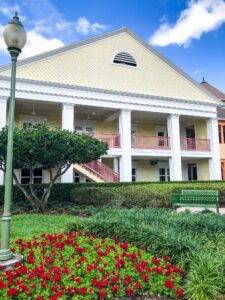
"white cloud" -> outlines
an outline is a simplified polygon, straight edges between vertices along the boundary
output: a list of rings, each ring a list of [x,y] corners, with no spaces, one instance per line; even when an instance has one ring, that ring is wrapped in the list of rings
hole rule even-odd
[[[187,9],[183,10],[180,15],[176,23],[173,25],[164,22],[154,34],[150,37],[149,42],[154,45],[159,46],[167,46],[171,44],[183,45],[186,47],[191,43],[192,39],[200,39],[203,33],[215,30],[225,22],[225,2],[222,0],[190,0]]]
[[[3,23],[7,22],[14,15],[15,11],[19,11],[19,16],[27,32],[27,42],[18,59],[29,57],[44,52],[63,46],[65,43],[77,41],[79,35],[88,35],[100,33],[108,28],[107,26],[99,23],[98,22],[92,23],[85,17],[81,17],[76,20],[71,21],[66,19],[49,0],[34,0],[31,5],[30,0],[21,0],[18,5],[8,0],[0,0],[0,16],[4,17],[0,22],[0,55],[8,55],[5,43],[2,36],[3,28]]]
[[[43,34],[38,33],[34,30],[27,32],[27,42],[19,58],[23,58],[28,57],[41,53],[58,48],[63,46],[64,45],[62,41],[56,38],[47,38],[42,35]]]
[[[92,23],[85,17],[80,17],[75,24],[75,28],[77,32],[78,33],[82,35],[88,35],[94,33],[99,33],[107,29],[107,26],[99,23],[98,22]]]
[[[42,35],[34,30],[32,30],[27,32],[27,42],[18,59],[22,59],[28,57],[45,52],[51,50],[64,46],[63,42],[56,38],[47,38]],[[7,48],[3,38],[2,36],[0,39],[0,54],[7,54]],[[4,27],[0,25],[0,35],[2,32]]]
[[[0,4],[0,12],[11,20],[15,13],[15,12],[19,12],[20,14],[20,18],[22,21],[26,20],[26,17],[20,13],[21,11],[20,7],[17,5],[10,5],[4,1],[1,1]]]

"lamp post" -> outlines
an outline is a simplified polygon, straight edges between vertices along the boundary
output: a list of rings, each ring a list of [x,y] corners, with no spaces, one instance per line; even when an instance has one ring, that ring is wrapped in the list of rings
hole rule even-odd
[[[3,33],[4,39],[11,57],[12,64],[11,65],[11,80],[10,99],[9,106],[8,123],[9,121],[8,130],[7,155],[6,162],[5,190],[4,201],[4,209],[2,219],[2,236],[0,254],[0,264],[6,261],[13,259],[13,253],[11,252],[9,243],[10,239],[10,230],[11,216],[10,209],[12,198],[13,179],[12,175],[13,171],[13,143],[14,123],[15,101],[15,94],[16,72],[16,68],[17,58],[25,44],[27,39],[25,31],[22,24],[19,19],[16,12],[15,15],[5,28]]]

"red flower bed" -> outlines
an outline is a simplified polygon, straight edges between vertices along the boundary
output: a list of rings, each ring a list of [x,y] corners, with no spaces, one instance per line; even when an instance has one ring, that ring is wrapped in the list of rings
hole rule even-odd
[[[119,297],[141,295],[146,294],[151,295],[155,295],[159,294],[175,298],[183,295],[181,284],[183,274],[180,268],[171,264],[168,257],[161,259],[152,256],[146,252],[126,243],[121,243],[112,239],[102,239],[91,236],[84,236],[79,231],[67,234],[62,234],[50,235],[44,234],[39,238],[34,237],[32,241],[25,242],[21,239],[16,241],[14,251],[24,254],[24,264],[18,264],[14,270],[0,273],[0,299],[34,299],[38,300],[49,299],[53,300],[60,299],[110,299],[114,297]]]

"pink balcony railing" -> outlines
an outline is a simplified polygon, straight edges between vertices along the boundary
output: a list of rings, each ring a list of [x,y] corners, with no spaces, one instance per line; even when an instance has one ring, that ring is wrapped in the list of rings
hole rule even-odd
[[[109,148],[119,148],[121,147],[120,142],[120,135],[118,134],[107,134],[95,133],[93,136],[97,139],[104,142],[108,144]]]
[[[186,138],[181,138],[181,150],[196,151],[210,151],[210,140],[206,139],[202,139]]]
[[[168,137],[149,136],[147,136],[131,135],[131,140],[132,148],[147,149],[163,149],[167,150],[170,149],[170,138]]]
[[[102,179],[103,181],[108,182],[118,182],[120,181],[119,176],[119,174],[115,172],[110,168],[104,164],[96,160],[94,161],[92,161],[86,164],[82,164],[83,167],[96,176]]]

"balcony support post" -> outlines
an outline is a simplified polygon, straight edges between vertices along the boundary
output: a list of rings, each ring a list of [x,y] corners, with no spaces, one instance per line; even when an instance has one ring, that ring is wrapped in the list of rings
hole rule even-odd
[[[6,126],[6,122],[7,106],[7,97],[4,97],[0,99],[0,130],[4,127]],[[3,185],[4,183],[4,172],[0,170],[0,185]]]
[[[218,127],[218,120],[215,118],[209,118],[207,121],[207,136],[210,141],[211,152],[212,154],[212,158],[209,159],[209,174],[210,180],[221,180],[221,171],[220,152],[219,144]]]
[[[68,103],[63,103],[62,106],[62,129],[66,129],[72,131],[74,131],[74,104]],[[73,167],[71,166],[66,173],[61,176],[61,182],[64,183],[71,183],[74,181],[73,176]]]
[[[179,115],[176,115],[172,114],[168,116],[167,120],[168,134],[170,138],[171,148],[171,152],[172,154],[169,160],[170,176],[171,181],[181,181],[182,179],[181,157],[180,142],[180,132]]]
[[[131,111],[126,109],[121,109],[119,116],[119,131],[121,139],[121,146],[122,154],[120,158],[120,181],[127,182],[131,182],[131,171],[132,167],[131,148]]]

